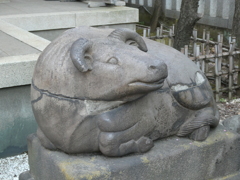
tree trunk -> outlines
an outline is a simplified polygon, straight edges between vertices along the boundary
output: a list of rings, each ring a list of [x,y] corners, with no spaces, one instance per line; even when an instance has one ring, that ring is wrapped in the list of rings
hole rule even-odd
[[[232,29],[232,35],[236,37],[237,39],[236,38],[237,42],[237,45],[239,48],[240,44],[240,0],[235,0],[235,8],[233,20]]]
[[[182,0],[181,8],[180,12],[180,16],[176,25],[175,32],[175,37],[173,47],[178,50],[179,50],[184,47],[184,46],[189,44],[193,29],[197,21],[201,18],[198,14],[197,12],[199,4],[199,0]]]
[[[156,30],[160,16],[162,20],[164,17],[164,1],[162,0],[155,0],[154,8],[152,18],[151,16],[150,29],[151,27],[151,32],[154,32]]]
[[[237,48],[238,47],[240,47],[240,0],[235,0],[235,7],[233,20],[232,27],[232,35],[236,37]],[[239,86],[240,84],[240,76],[238,72],[238,78],[237,82]],[[239,97],[240,95],[240,89],[236,89],[238,90],[236,92]],[[235,58],[238,59],[239,59],[240,56],[239,55],[235,55]],[[238,66],[240,66],[240,62],[238,60]]]

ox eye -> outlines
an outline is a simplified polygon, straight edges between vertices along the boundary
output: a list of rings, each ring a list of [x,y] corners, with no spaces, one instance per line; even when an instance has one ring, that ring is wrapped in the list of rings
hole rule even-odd
[[[111,57],[107,62],[107,63],[114,64],[118,64],[118,59],[114,57]]]
[[[135,41],[129,40],[125,43],[129,45],[138,47],[138,45]]]

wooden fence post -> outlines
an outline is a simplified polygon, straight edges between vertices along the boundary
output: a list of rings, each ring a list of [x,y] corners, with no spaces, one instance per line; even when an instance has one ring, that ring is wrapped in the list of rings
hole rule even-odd
[[[221,86],[222,72],[222,58],[223,60],[222,55],[222,49],[223,35],[222,36],[219,32],[218,37],[218,43],[217,50],[218,64],[217,63],[219,75],[218,79],[219,83],[218,82],[219,88],[219,90],[221,90]],[[221,94],[220,91],[219,93]],[[216,64],[215,65],[216,67]]]
[[[206,38],[206,51],[205,49],[206,53],[205,51],[206,56],[210,54],[209,39],[210,41],[210,33],[211,32],[207,31]],[[206,67],[205,71],[208,72],[209,70],[208,58],[207,60],[206,58]]]
[[[206,62],[207,59],[205,57],[202,61],[202,68],[203,72],[208,72],[205,70],[207,70],[206,66],[209,64],[207,63]],[[202,42],[201,45],[201,54],[204,55],[206,54],[205,49],[205,44],[206,42]],[[206,34],[206,30],[204,28],[203,31],[203,38],[202,36],[203,41],[207,40],[206,39],[206,35],[204,34]]]
[[[218,44],[215,44],[215,54],[214,52],[215,56],[215,84],[216,94],[215,98],[216,102],[219,102],[219,89],[220,91],[219,86],[220,88],[219,81],[220,83],[219,79],[220,75],[219,77],[219,71],[218,66],[219,68],[218,63],[219,65],[218,56]]]
[[[143,30],[143,37],[146,37],[146,33],[147,29],[145,27]]]
[[[188,45],[185,45],[184,48],[184,53],[188,58]]]
[[[230,42],[229,47],[229,99],[232,99],[232,92],[233,88],[232,90],[233,82],[233,65],[234,67],[233,60],[233,56],[234,46],[234,42]],[[232,39],[233,38],[229,39],[232,40]]]

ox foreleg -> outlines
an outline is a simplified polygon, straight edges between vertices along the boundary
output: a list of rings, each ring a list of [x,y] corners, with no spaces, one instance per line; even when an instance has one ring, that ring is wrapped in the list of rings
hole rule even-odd
[[[99,145],[100,151],[104,154],[108,156],[122,156],[131,153],[141,153],[145,152],[149,150],[154,146],[153,141],[149,138],[144,135],[147,135],[151,130],[152,129],[148,129],[143,121],[140,121],[133,126],[126,130],[118,132],[101,132],[99,136]]]

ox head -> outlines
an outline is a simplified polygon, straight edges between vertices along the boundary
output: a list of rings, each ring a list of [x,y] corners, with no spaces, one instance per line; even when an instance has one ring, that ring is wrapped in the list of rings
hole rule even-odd
[[[70,56],[74,65],[85,78],[80,81],[84,81],[84,87],[82,87],[84,92],[85,98],[95,100],[120,100],[129,101],[141,97],[147,93],[158,89],[163,86],[164,80],[167,76],[167,67],[165,63],[153,56],[147,53],[147,47],[141,36],[134,32],[127,29],[119,29],[114,31],[106,38],[96,39],[93,41],[82,38],[75,41],[70,48]]]

